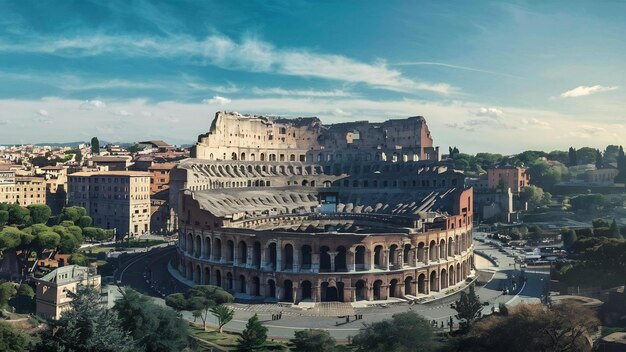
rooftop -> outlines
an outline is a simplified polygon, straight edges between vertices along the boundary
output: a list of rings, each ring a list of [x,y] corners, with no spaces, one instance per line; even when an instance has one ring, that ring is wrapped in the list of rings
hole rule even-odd
[[[78,172],[68,175],[71,176],[85,177],[96,176],[139,176],[150,177],[151,175],[150,173],[141,171],[95,171],[93,172]]]
[[[40,279],[41,281],[45,281],[59,285],[67,284],[72,282],[81,281],[89,277],[97,275],[95,268],[91,268],[74,265],[71,265],[58,268],[49,273]]]

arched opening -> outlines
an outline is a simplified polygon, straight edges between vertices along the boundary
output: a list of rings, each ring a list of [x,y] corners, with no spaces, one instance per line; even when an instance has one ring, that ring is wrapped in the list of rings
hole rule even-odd
[[[256,296],[260,296],[260,280],[258,277],[254,277],[252,281],[251,294],[251,295]]]
[[[449,256],[453,256],[454,254],[453,245],[453,241],[451,236],[448,240],[448,251],[447,255]]]
[[[355,297],[357,301],[366,299],[366,293],[365,282],[362,280],[360,280],[356,282],[355,289]]]
[[[187,253],[193,254],[193,235],[190,233],[189,233],[186,239],[186,247]]]
[[[234,291],[233,278],[232,273],[228,272],[226,276],[227,284],[227,289],[232,291],[233,289]]]
[[[201,242],[201,238],[200,236],[196,236],[196,238],[194,250],[194,256],[199,258],[201,255],[201,247],[202,249]]]
[[[430,260],[433,261],[437,260],[438,252],[437,254],[436,247],[436,243],[433,239],[430,243],[429,248],[429,252]]]
[[[216,270],[215,273],[215,285],[221,287],[222,287],[221,276],[221,272],[220,270]]]
[[[209,285],[211,284],[210,277],[211,279],[210,271],[209,267],[205,267],[204,270],[204,279],[203,281],[205,285]]]
[[[244,241],[240,241],[238,247],[238,261],[239,265],[243,265],[247,264],[247,245]]]
[[[380,280],[376,280],[373,285],[373,295],[374,300],[381,300],[381,291],[382,281]]]
[[[253,245],[253,254],[252,263],[254,267],[259,268],[260,268],[261,260],[261,246],[260,242],[256,241]]]
[[[379,245],[375,247],[374,252],[374,264],[375,268],[379,269],[383,269],[385,268],[383,264],[383,252],[382,254],[383,249],[382,245]]]
[[[411,246],[410,244],[406,244],[404,245],[403,256],[403,262],[405,265],[409,265],[410,261],[410,256]]]
[[[228,240],[227,242],[227,246],[226,261],[229,262],[233,262],[234,258],[234,244],[232,240]]]
[[[190,280],[193,280],[193,267],[191,262],[189,262],[187,263],[186,274],[186,278]]]
[[[430,291],[438,291],[438,284],[437,275],[435,271],[432,271],[430,275],[429,286]]]
[[[285,280],[284,283],[284,290],[283,294],[282,301],[293,302],[293,284],[291,280]]]
[[[448,282],[448,274],[445,268],[441,270],[440,279],[440,290],[447,288]]]
[[[221,248],[222,248],[221,241],[219,238],[215,238],[214,240],[213,251],[213,260],[216,261],[221,261],[222,257]]]
[[[331,270],[331,263],[330,256],[328,253],[330,249],[326,246],[322,246],[320,249],[320,271],[325,271],[327,272]]]
[[[265,161],[265,153],[261,153],[260,156],[260,161]]]
[[[306,280],[301,283],[301,294],[302,300],[304,300],[311,299],[312,295],[312,285],[310,281]]]
[[[418,253],[418,261],[422,263],[424,263],[426,262],[425,253],[425,244],[422,242],[421,241],[418,245],[417,249]]]
[[[337,299],[339,302],[343,302],[344,300],[344,290],[345,286],[343,282],[337,282]]]
[[[322,294],[321,301],[325,302],[334,301],[338,301],[338,290],[336,286],[330,286],[328,282],[323,282],[321,285],[321,292]]]
[[[455,269],[453,265],[452,264],[449,268],[448,275],[449,276],[448,281],[448,287],[450,286],[454,286],[455,282]]]
[[[413,278],[410,276],[404,279],[404,294],[407,295],[414,295],[414,293],[412,287]]]
[[[239,278],[239,292],[242,293],[246,293],[246,280],[244,275],[240,275]]]
[[[398,261],[398,246],[394,244],[390,246],[389,251],[389,265],[390,269],[397,269],[399,268]]]
[[[284,253],[283,258],[284,256],[283,270],[293,271],[293,246],[290,244],[286,244],[284,247]]]
[[[339,246],[337,249],[337,253],[335,257],[335,271],[339,272],[343,272],[347,271],[346,248],[343,246]]]
[[[267,291],[267,296],[269,297],[276,298],[276,284],[274,280],[273,279],[269,279],[271,280],[268,280]]]
[[[461,267],[459,263],[456,264],[455,277],[455,283],[459,283],[463,278],[463,274],[461,270]]]
[[[240,160],[246,160],[246,154],[242,152],[240,156]]]
[[[443,259],[446,258],[446,241],[443,239],[442,239],[439,244],[439,258]]]
[[[231,155],[231,159],[233,160],[237,160],[237,153],[233,152]]]
[[[397,279],[393,279],[390,281],[389,290],[389,297],[397,297],[397,291],[398,281]]]
[[[197,265],[196,268],[193,279],[193,282],[196,284],[201,284],[201,269],[199,265]]]
[[[312,247],[309,245],[303,245],[301,248],[301,259],[302,257],[301,269],[305,270],[309,270],[311,269],[312,259]]]
[[[277,247],[276,243],[273,242],[269,244],[268,249],[268,265],[270,266],[271,270],[275,270],[278,269],[277,266]]]
[[[365,247],[363,246],[357,246],[355,250],[355,270],[360,271],[367,270],[365,263]]]
[[[426,294],[425,280],[425,276],[424,274],[420,274],[418,277],[418,294]]]

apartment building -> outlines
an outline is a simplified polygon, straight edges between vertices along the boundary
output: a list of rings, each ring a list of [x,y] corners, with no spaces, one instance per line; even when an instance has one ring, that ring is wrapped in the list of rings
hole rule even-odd
[[[95,226],[108,229],[114,229],[118,237],[124,235],[135,236],[150,232],[150,173],[134,171],[102,171],[98,172],[81,172],[68,175],[68,206],[82,206],[93,219]]]
[[[10,169],[7,167],[3,167],[4,165],[0,164],[0,202],[7,203],[14,203],[16,195],[15,175],[15,171]]]
[[[57,268],[37,281],[36,296],[36,314],[55,319],[59,319],[64,311],[71,308],[70,305],[72,299],[68,292],[76,292],[78,285],[87,285],[92,286],[99,290],[101,283],[101,278],[94,267],[84,267],[73,265]]]
[[[15,200],[23,207],[34,204],[46,204],[46,181],[43,177],[15,176],[15,189],[16,193]]]

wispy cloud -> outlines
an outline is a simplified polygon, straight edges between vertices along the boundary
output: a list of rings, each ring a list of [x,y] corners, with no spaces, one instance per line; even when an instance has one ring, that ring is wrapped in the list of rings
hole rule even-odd
[[[210,99],[205,99],[201,102],[208,104],[213,105],[226,105],[230,103],[231,103],[231,99],[228,99],[228,98],[216,95],[217,96],[214,96]]]
[[[504,112],[501,109],[492,107],[481,107],[476,113],[475,111],[475,115],[483,117],[488,117],[492,118],[497,119],[502,117]]]
[[[482,73],[499,76],[514,78],[522,78],[522,77],[506,73],[497,72],[483,69],[469,67],[438,62],[420,61],[414,62],[402,62],[394,64],[396,66],[436,66],[455,69],[476,72]]]
[[[80,104],[80,109],[85,110],[90,110],[100,108],[104,108],[107,106],[106,105],[103,101],[99,100],[86,100]]]
[[[197,65],[212,65],[226,69],[279,74],[293,76],[310,77],[354,83],[362,83],[374,88],[410,93],[425,91],[446,95],[457,92],[458,88],[446,83],[434,83],[417,81],[406,77],[402,72],[389,68],[384,60],[368,63],[340,55],[317,53],[307,49],[279,49],[270,43],[254,38],[245,38],[238,42],[222,35],[212,35],[200,40],[184,35],[171,35],[164,37],[141,37],[98,34],[80,37],[29,37],[17,42],[0,41],[0,51],[40,53],[66,57],[85,57],[109,54],[124,55],[130,57],[157,57],[181,60]]]
[[[297,89],[285,89],[278,87],[263,88],[255,87],[251,90],[252,94],[265,96],[269,95],[286,96],[297,96],[320,97],[347,97],[352,96],[352,93],[342,90],[331,90],[327,91],[319,90],[313,90],[307,89],[303,90]]]
[[[592,94],[610,91],[616,90],[620,87],[616,86],[607,86],[595,85],[593,86],[579,86],[575,88],[560,94],[560,97],[565,98],[587,96]]]

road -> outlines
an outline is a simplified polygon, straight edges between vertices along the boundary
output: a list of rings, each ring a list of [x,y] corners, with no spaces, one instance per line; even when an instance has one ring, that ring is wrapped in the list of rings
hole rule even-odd
[[[434,302],[413,305],[405,304],[393,304],[386,308],[378,307],[358,308],[355,313],[362,314],[363,319],[345,323],[345,318],[331,317],[313,317],[286,309],[281,320],[272,320],[271,315],[280,312],[281,308],[275,305],[263,305],[253,306],[242,304],[235,304],[235,318],[225,327],[232,331],[242,331],[247,321],[256,312],[269,330],[268,335],[277,338],[291,338],[295,330],[311,328],[327,329],[337,339],[344,340],[357,334],[364,324],[391,318],[393,314],[410,310],[417,312],[430,321],[435,320],[439,327],[457,313],[449,305],[457,298],[457,294]],[[500,252],[497,249],[475,241],[476,249],[497,259],[499,266],[492,279],[485,285],[476,289],[481,301],[489,303],[483,308],[483,314],[491,314],[492,307],[497,307],[501,302],[510,306],[523,302],[538,302],[548,276],[548,271],[525,270],[526,282],[519,287],[517,295],[502,295],[503,287],[510,287],[511,275],[520,275],[519,267],[515,270],[512,257]],[[154,297],[157,303],[164,304],[162,297],[173,292],[184,292],[189,288],[170,275],[166,267],[175,250],[172,246],[136,255],[125,263],[118,274],[123,285],[129,285],[141,292]],[[191,313],[185,311],[184,318],[193,320]],[[214,319],[211,323],[217,323]]]

